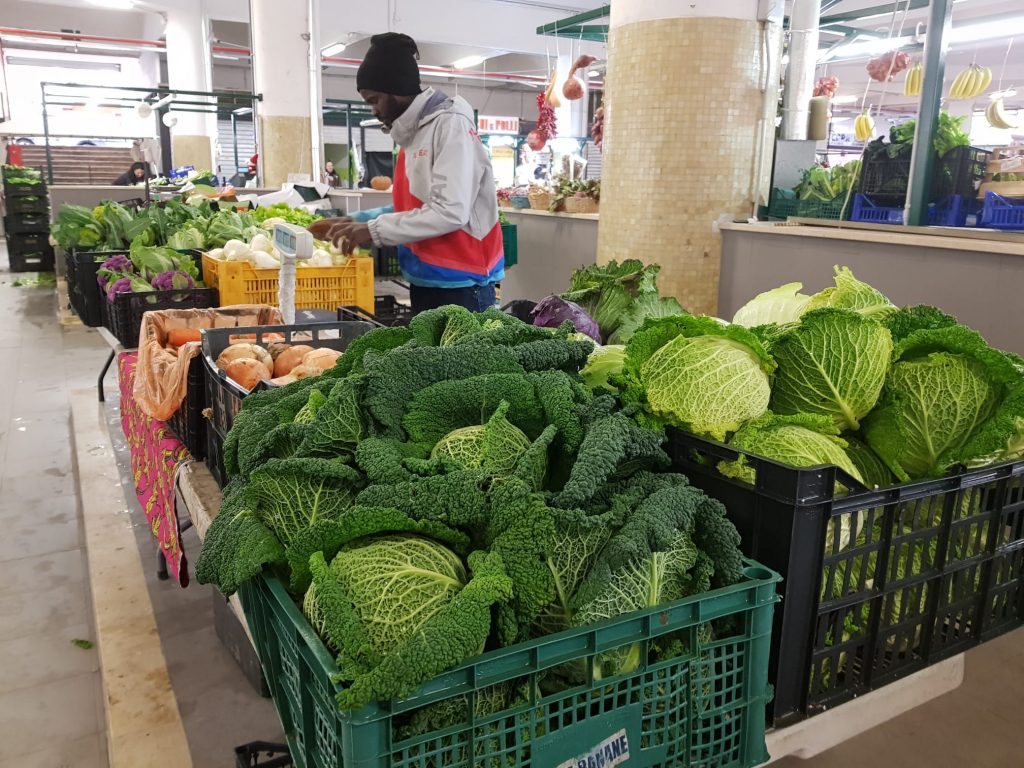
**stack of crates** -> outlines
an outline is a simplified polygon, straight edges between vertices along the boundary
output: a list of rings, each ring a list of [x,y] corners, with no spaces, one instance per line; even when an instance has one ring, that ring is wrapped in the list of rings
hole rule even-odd
[[[46,185],[39,171],[26,167],[4,166],[3,190],[4,194],[4,228],[7,238],[10,268],[12,272],[54,271],[54,251],[49,242],[49,199]],[[33,179],[28,182],[21,179]]]

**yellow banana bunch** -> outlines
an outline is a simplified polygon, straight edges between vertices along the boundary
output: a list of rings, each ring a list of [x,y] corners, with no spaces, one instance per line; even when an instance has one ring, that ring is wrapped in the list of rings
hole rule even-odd
[[[905,96],[919,96],[921,92],[923,77],[923,68],[922,63],[918,62],[908,70],[905,80],[905,85],[904,92]]]
[[[986,91],[992,80],[992,73],[989,67],[982,67],[972,63],[967,69],[961,71],[954,80],[949,91],[949,99],[954,100],[975,99]]]
[[[854,123],[855,137],[856,141],[868,141],[874,136],[875,123],[869,112],[865,112],[857,116]]]
[[[991,126],[998,129],[1016,129],[1020,127],[1018,123],[1010,119],[1009,115],[1006,113],[1003,98],[993,99],[986,110],[986,118]]]

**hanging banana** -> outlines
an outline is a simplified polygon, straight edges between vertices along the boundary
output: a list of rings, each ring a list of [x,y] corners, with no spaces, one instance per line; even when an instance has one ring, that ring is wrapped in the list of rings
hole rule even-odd
[[[950,100],[974,99],[983,94],[991,83],[992,79],[991,69],[987,67],[982,67],[972,63],[968,68],[963,70],[956,75],[949,91]]]
[[[874,136],[875,123],[869,112],[865,112],[857,116],[854,123],[855,137],[856,141],[868,141]]]
[[[1020,127],[1018,123],[1010,118],[1005,109],[1003,98],[1000,97],[991,101],[986,110],[986,119],[992,127],[999,129],[1016,129]]]
[[[908,70],[905,81],[904,96],[919,96],[921,92],[923,77],[923,65],[919,62]]]

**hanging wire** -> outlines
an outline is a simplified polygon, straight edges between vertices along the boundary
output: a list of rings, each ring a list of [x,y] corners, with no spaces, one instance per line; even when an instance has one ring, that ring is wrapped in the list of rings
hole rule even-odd
[[[1012,36],[1008,42],[1006,52],[1004,56],[1004,60],[1001,67],[998,84],[998,91],[1003,92],[1003,83],[1005,71],[1014,40]]]

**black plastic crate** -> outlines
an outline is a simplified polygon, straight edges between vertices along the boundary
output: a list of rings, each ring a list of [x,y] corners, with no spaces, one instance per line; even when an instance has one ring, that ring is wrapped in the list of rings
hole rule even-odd
[[[969,146],[961,146],[951,150],[942,157],[935,157],[929,196],[929,203],[955,195],[968,199],[976,197],[978,188],[987,171],[989,151]],[[910,152],[896,158],[864,156],[858,192],[870,196],[878,205],[891,205],[901,203],[905,198],[908,190],[910,173]]]
[[[8,201],[12,198],[23,196],[47,196],[47,187],[45,182],[41,181],[34,183],[10,183],[5,180],[3,184],[4,194]]]
[[[375,296],[375,309],[372,315],[358,306],[346,306],[337,308],[337,320],[355,320],[369,322],[381,327],[401,326],[408,325],[412,317],[412,310],[410,306],[399,302],[394,296],[388,295]]]
[[[48,245],[44,248],[38,249],[29,249],[18,252],[11,250],[8,255],[10,272],[54,272],[55,260],[53,248]]]
[[[852,200],[847,204],[847,194],[843,193],[830,201],[824,201],[811,199],[803,200],[797,198],[789,191],[776,188],[772,190],[767,216],[771,218],[784,220],[793,217],[835,220],[849,219],[852,206]]]
[[[374,258],[374,271],[375,277],[383,278],[396,277],[401,276],[401,271],[399,265],[398,248],[395,246],[373,246],[371,252]]]
[[[48,216],[49,212],[49,199],[45,194],[41,196],[29,196],[7,197],[5,200],[5,208],[8,214],[25,214],[38,213]]]
[[[38,213],[10,213],[4,217],[4,229],[7,234],[36,233],[48,233],[50,228],[49,215],[46,211]]]
[[[1024,624],[1024,461],[1001,464],[939,479],[835,495],[835,479],[856,485],[834,466],[799,469],[748,454],[744,458],[757,475],[753,485],[723,477],[715,467],[720,460],[735,460],[740,454],[732,448],[675,430],[669,433],[674,469],[687,474],[694,485],[723,502],[742,537],[742,552],[783,575],[784,596],[774,624],[769,676],[776,693],[768,715],[780,727],[816,714],[920,670]]]
[[[218,368],[215,361],[232,342],[232,337],[249,337],[244,340],[266,347],[273,341],[282,341],[286,343],[307,344],[314,347],[326,347],[343,351],[352,340],[375,327],[373,323],[361,321],[339,321],[289,325],[203,329],[202,334],[202,346],[205,369],[208,406],[210,410],[212,424],[207,428],[215,428],[224,436],[231,428],[235,416],[241,408],[244,397],[249,393]],[[265,341],[264,336],[270,336],[270,341]]]
[[[203,414],[206,404],[206,396],[205,377],[201,355],[197,355],[190,360],[187,378],[186,393],[179,408],[167,421],[168,425],[181,442],[186,446],[194,459],[201,460],[206,457],[207,441],[206,431],[207,421]]]
[[[221,490],[227,485],[228,479],[223,460],[223,451],[224,437],[211,422],[207,424],[205,432],[205,455],[204,460],[211,474]]]
[[[101,264],[108,258],[115,255],[128,256],[128,250],[92,251],[74,249],[65,252],[65,269],[70,301],[73,309],[85,325],[91,327],[103,326],[103,305],[106,301],[106,297],[98,284],[97,273]]]
[[[218,306],[218,291],[212,288],[191,288],[160,291],[134,292],[116,294],[113,302],[102,300],[103,324],[126,349],[137,348],[143,314],[150,311],[174,309],[212,308]]]

